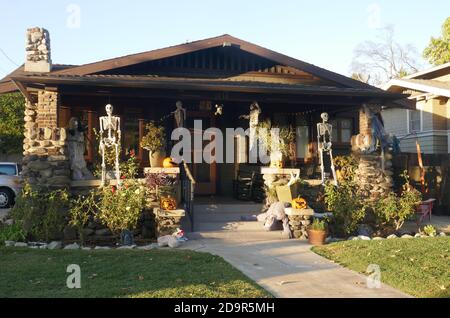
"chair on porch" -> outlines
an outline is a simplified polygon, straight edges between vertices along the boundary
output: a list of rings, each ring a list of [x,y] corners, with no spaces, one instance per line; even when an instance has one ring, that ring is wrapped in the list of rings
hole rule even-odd
[[[433,208],[434,202],[437,200],[432,198],[425,201],[422,201],[417,208],[416,212],[417,216],[417,225],[420,225],[423,221],[427,215],[428,215],[430,222],[431,220],[431,216]]]

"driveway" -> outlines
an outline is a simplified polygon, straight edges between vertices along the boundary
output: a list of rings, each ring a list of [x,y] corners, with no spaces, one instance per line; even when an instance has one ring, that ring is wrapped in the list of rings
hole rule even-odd
[[[311,246],[305,241],[284,239],[281,231],[268,232],[264,231],[261,224],[255,221],[245,222],[239,221],[241,215],[250,215],[252,211],[233,212],[240,209],[227,206],[217,207],[210,209],[200,206],[196,208],[196,232],[189,233],[190,240],[184,244],[184,248],[211,253],[222,257],[275,296],[284,298],[317,297],[329,298],[348,297],[411,297],[387,285],[382,285],[381,288],[368,288],[366,284],[366,276],[354,272],[330,261],[310,251]],[[242,206],[240,210],[246,210]]]

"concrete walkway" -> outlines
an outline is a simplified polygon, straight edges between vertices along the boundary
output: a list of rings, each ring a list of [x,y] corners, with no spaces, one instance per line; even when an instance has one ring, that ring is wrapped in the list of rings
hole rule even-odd
[[[311,246],[305,241],[283,239],[280,231],[266,232],[262,230],[262,225],[257,222],[240,222],[240,215],[249,215],[252,211],[234,212],[237,207],[228,205],[212,208],[196,206],[196,231],[187,235],[192,239],[184,244],[184,248],[211,253],[222,257],[260,285],[277,297],[289,298],[312,297],[409,297],[409,296],[384,284],[380,289],[367,288],[365,276],[344,268],[310,251]],[[245,210],[244,206],[239,210]]]

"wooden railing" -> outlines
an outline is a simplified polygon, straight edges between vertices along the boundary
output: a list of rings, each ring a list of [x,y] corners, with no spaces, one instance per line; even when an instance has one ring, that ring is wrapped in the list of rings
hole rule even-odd
[[[182,199],[186,213],[190,219],[191,227],[191,231],[194,231],[194,190],[196,182],[187,164],[183,161],[180,167],[180,178],[182,190]]]

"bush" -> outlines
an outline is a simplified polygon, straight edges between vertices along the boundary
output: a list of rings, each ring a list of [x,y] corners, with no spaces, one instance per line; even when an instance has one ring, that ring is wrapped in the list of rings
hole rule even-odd
[[[69,208],[69,193],[65,190],[50,190],[46,188],[34,187],[26,183],[21,193],[16,199],[15,205],[11,211],[11,216],[17,224],[21,227],[28,238],[47,241],[60,238],[63,230],[66,224],[66,219]]]
[[[423,233],[427,235],[428,236],[436,236],[437,232],[436,228],[432,225],[428,225],[423,228]]]
[[[20,225],[16,224],[11,224],[13,225],[0,225],[0,245],[5,243],[3,242],[6,241],[24,241],[26,238],[26,234],[23,230]]]
[[[334,214],[330,221],[330,229],[335,235],[344,236],[351,234],[357,229],[359,222],[363,220],[365,216],[365,208],[361,200],[356,193],[356,187],[355,183],[345,181],[340,183],[338,187],[333,185],[332,183],[327,183],[325,187],[325,201],[328,210]]]
[[[70,219],[69,224],[75,227],[79,234],[81,246],[84,242],[84,232],[83,230],[91,218],[94,218],[96,211],[96,200],[97,200],[95,191],[90,191],[88,195],[86,196],[83,195],[71,200],[70,204],[69,217]]]
[[[326,225],[325,221],[321,220],[320,220],[316,218],[310,226],[309,228],[310,230],[319,231],[325,231],[326,229]]]

